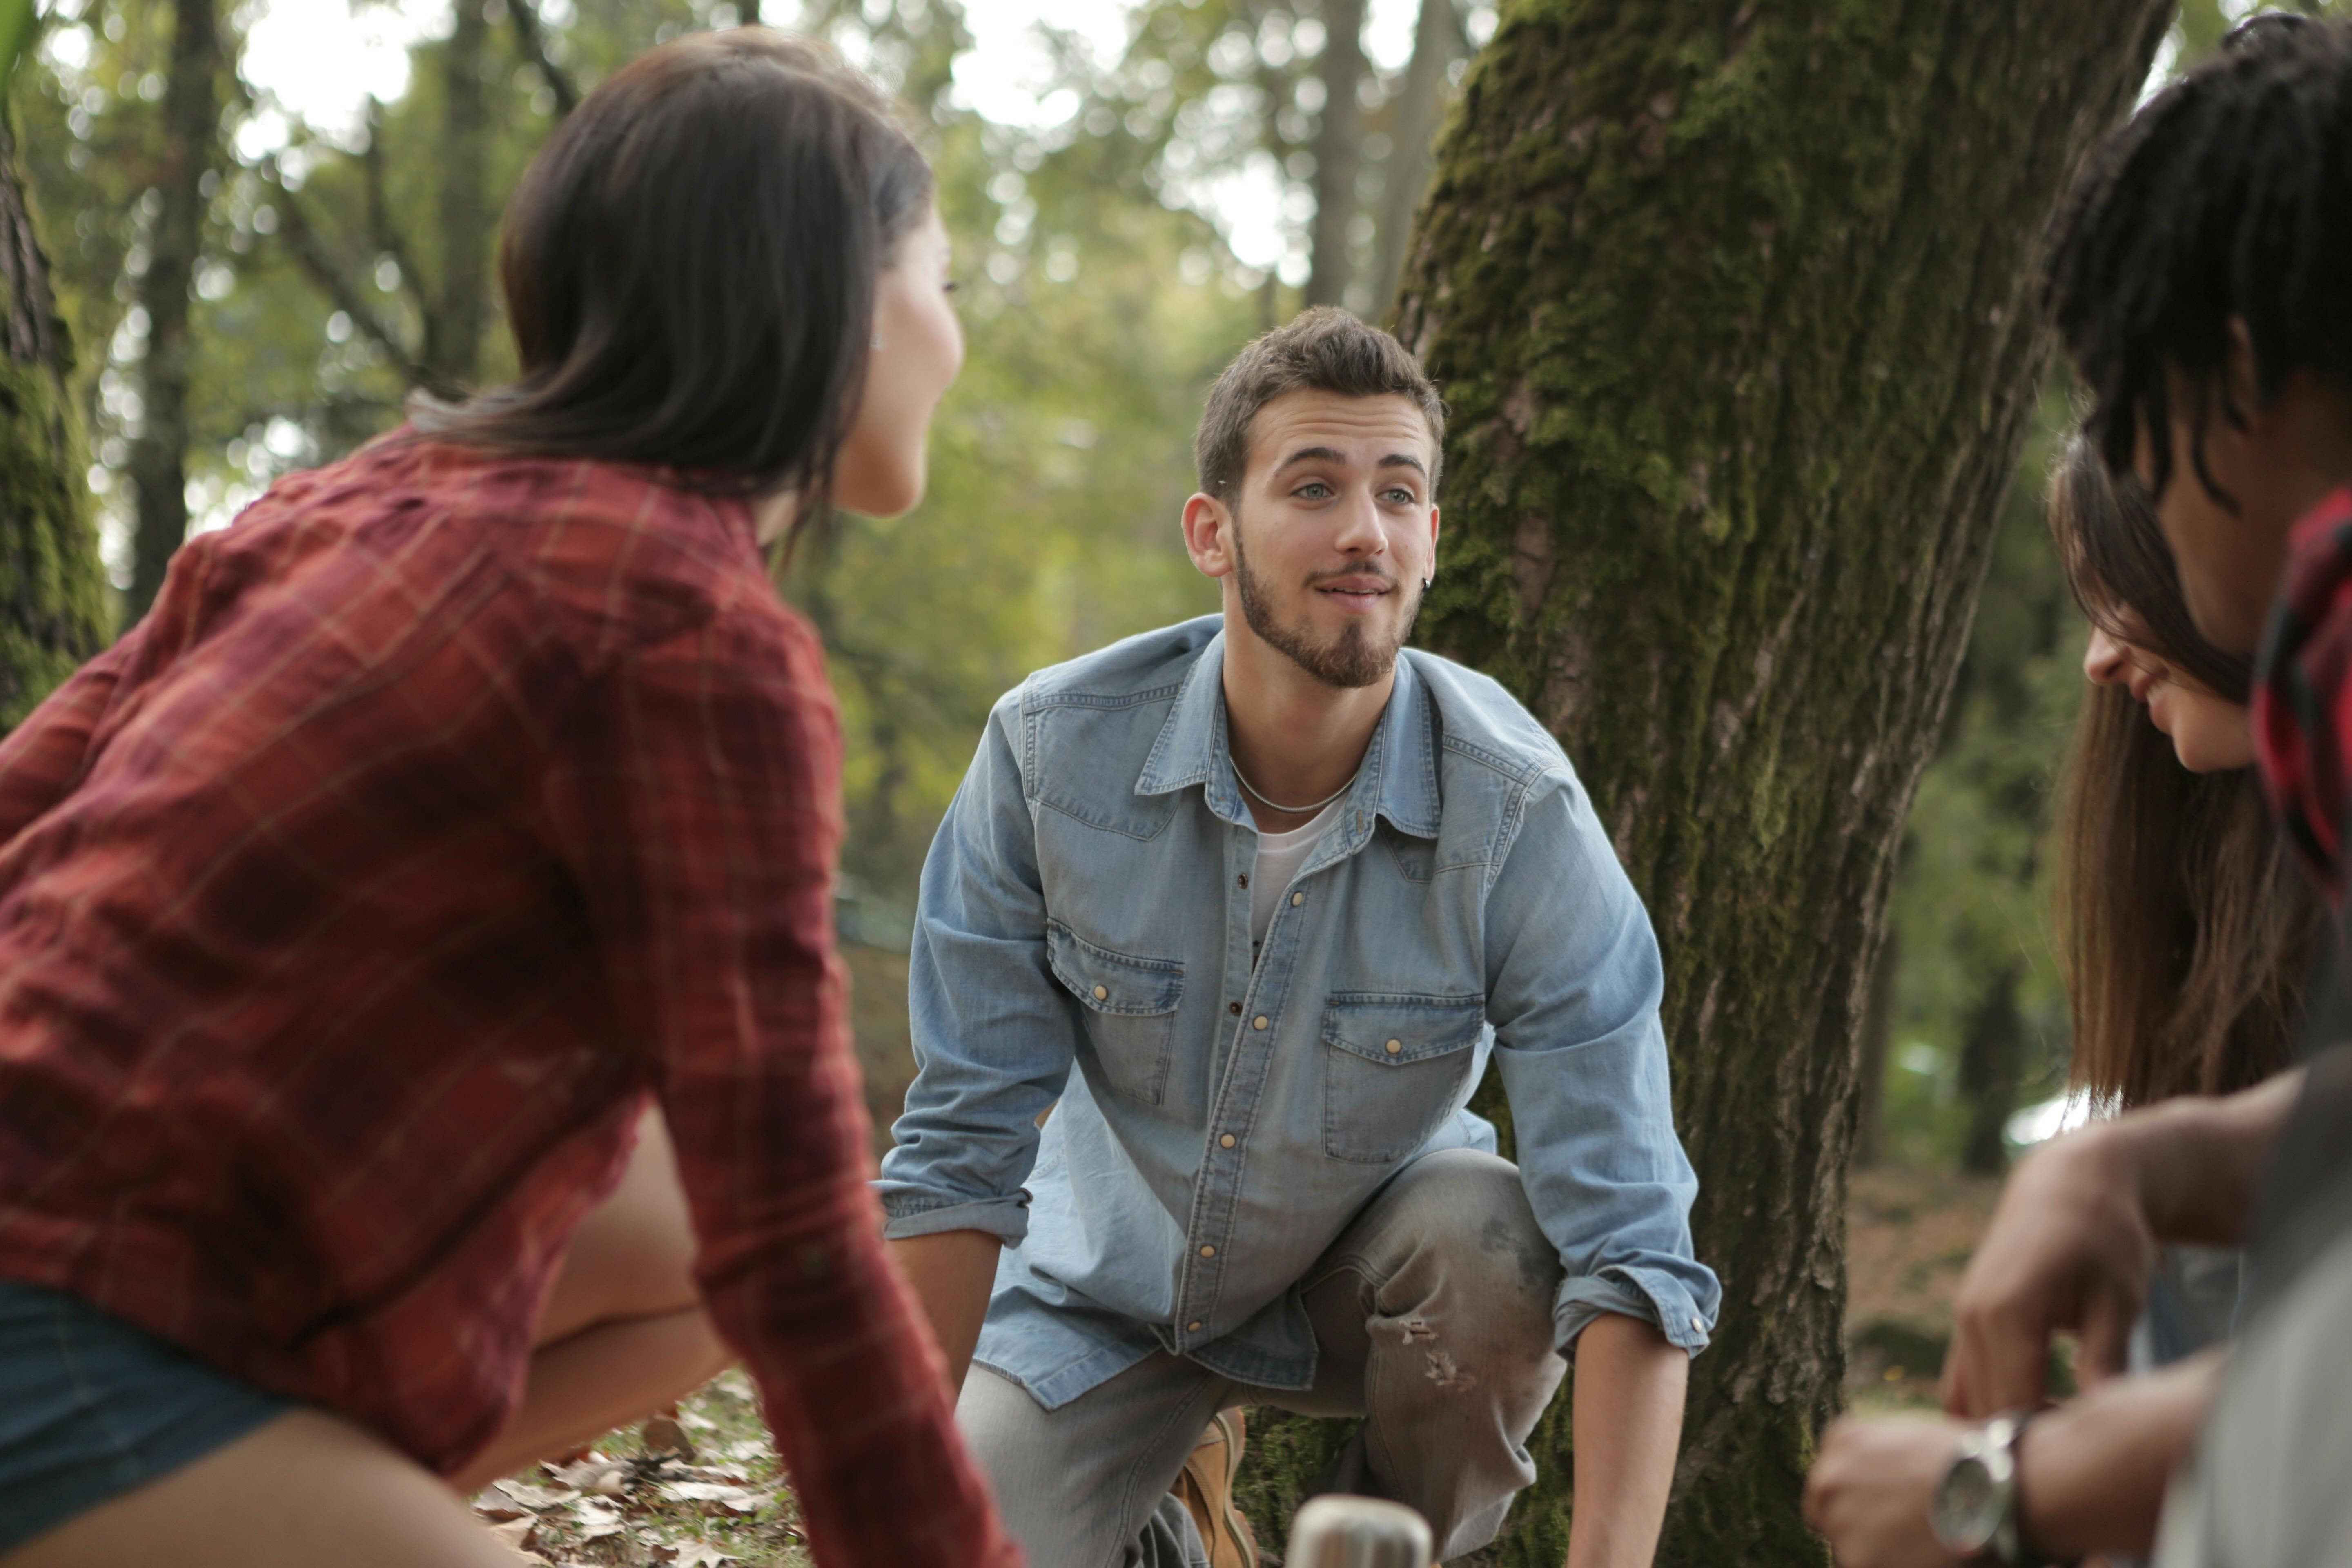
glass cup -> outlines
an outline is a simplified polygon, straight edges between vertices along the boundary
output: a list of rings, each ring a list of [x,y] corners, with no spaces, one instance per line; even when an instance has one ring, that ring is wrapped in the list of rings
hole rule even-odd
[[[1286,1568],[1429,1568],[1433,1549],[1429,1526],[1414,1510],[1398,1503],[1360,1496],[1331,1494],[1312,1499],[1298,1510],[1290,1531],[1285,1558]]]

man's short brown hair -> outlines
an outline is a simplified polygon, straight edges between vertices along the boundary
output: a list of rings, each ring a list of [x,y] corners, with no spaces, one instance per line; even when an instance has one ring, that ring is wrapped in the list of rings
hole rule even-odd
[[[1266,404],[1288,393],[1312,389],[1357,398],[1400,395],[1415,402],[1425,417],[1433,443],[1430,488],[1433,498],[1441,468],[1444,411],[1436,388],[1413,355],[1389,332],[1368,325],[1343,309],[1323,306],[1307,309],[1288,324],[1257,338],[1226,368],[1211,391],[1195,437],[1195,458],[1201,491],[1230,504],[1246,467],[1255,416]]]

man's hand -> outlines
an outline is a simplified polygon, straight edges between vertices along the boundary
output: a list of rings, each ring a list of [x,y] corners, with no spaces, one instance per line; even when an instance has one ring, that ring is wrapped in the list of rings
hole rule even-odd
[[[1002,1244],[993,1234],[965,1229],[890,1241],[889,1257],[904,1276],[924,1310],[946,1362],[951,1394],[960,1394],[985,1317]]]
[[[2043,1401],[2045,1368],[2053,1334],[2072,1330],[2080,1335],[2076,1373],[2086,1387],[2123,1369],[2130,1328],[2143,1306],[2158,1252],[2126,1142],[2096,1126],[2058,1140],[2027,1159],[2011,1177],[1954,1299],[1955,1334],[1944,1371],[1943,1405],[1954,1415],[1984,1420],[2003,1411],[2037,1408]]]
[[[1962,1426],[1937,1417],[1842,1418],[1825,1432],[1820,1457],[1808,1479],[1802,1505],[1807,1521],[1829,1541],[1840,1568],[1948,1568],[1961,1561],[1937,1542],[1928,1521],[1934,1493],[1956,1455]]]
[[[2061,1138],[2023,1163],[2011,1179],[1956,1297],[1954,1343],[1944,1371],[1943,1397],[1948,1412],[1976,1419],[2042,1404],[2049,1344],[2056,1332],[2080,1334],[2077,1376],[2087,1388],[2122,1371],[2129,1327],[2141,1310],[2160,1241],[2226,1246],[2242,1241],[2261,1171],[2303,1087],[2299,1069],[2228,1099],[2171,1100]]]
[[[2167,1482],[2187,1457],[2219,1387],[2223,1354],[2216,1350],[2149,1374],[2118,1379],[2032,1420],[2017,1449],[2020,1534],[2035,1551],[2067,1561],[2103,1552],[2145,1555],[2153,1542]],[[1945,1568],[1957,1561],[1934,1540],[1929,1521],[1933,1497],[1957,1450],[1963,1425],[1929,1416],[1841,1419],[1828,1429],[1804,1495],[1805,1518],[1828,1539],[1842,1568]]]

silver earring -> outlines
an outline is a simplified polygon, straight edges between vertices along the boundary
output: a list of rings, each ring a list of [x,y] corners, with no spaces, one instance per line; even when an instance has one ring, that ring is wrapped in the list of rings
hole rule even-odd
[[[1425,591],[1433,584],[1433,572],[1424,577],[1423,584],[1423,587]]]

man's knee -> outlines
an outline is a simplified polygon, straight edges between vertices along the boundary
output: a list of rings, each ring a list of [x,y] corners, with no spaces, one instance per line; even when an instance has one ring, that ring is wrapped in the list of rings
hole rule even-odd
[[[1391,1194],[1396,1206],[1387,1220],[1399,1240],[1407,1242],[1416,1265],[1407,1268],[1471,1323],[1497,1349],[1540,1359],[1554,1344],[1554,1304],[1564,1274],[1556,1251],[1536,1219],[1514,1164],[1479,1151],[1459,1150],[1430,1155],[1406,1173]]]

